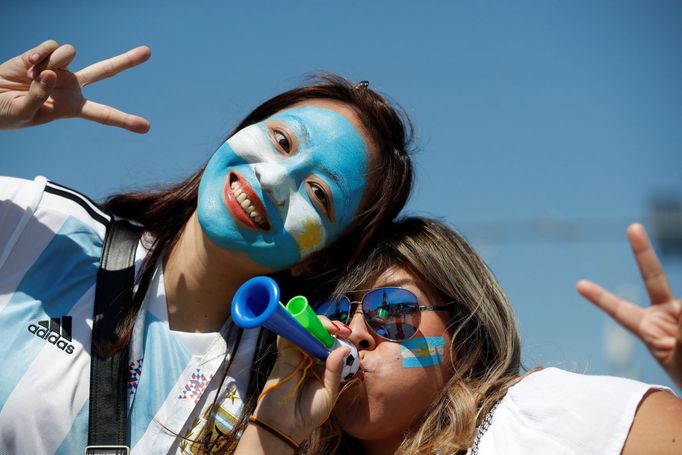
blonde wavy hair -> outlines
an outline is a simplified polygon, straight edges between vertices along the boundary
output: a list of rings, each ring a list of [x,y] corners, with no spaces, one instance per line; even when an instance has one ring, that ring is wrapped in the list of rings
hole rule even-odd
[[[516,319],[506,295],[488,267],[461,235],[439,221],[421,218],[405,218],[386,227],[378,243],[368,248],[366,254],[349,266],[336,287],[335,294],[339,295],[367,287],[388,267],[399,266],[409,270],[445,302],[454,300],[451,323],[452,341],[451,345],[452,375],[440,395],[436,397],[427,412],[410,429],[396,454],[451,454],[464,453],[473,444],[477,428],[485,417],[505,394],[508,388],[519,380],[520,360],[520,339]],[[299,453],[363,453],[359,442],[344,433],[332,418],[312,435],[299,449]]]

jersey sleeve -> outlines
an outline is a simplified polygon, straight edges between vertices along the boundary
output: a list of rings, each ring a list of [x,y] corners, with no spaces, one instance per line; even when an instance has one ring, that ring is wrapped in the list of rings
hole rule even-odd
[[[0,269],[6,260],[23,229],[34,214],[41,200],[47,180],[40,176],[30,180],[8,177],[0,177]]]
[[[626,440],[638,406],[645,394],[652,389],[669,389],[619,377],[582,375],[554,368],[548,368],[531,374],[509,389],[495,413],[489,431],[481,440],[481,448],[488,446],[489,452],[483,449],[480,453],[509,454],[542,453],[619,455]]]

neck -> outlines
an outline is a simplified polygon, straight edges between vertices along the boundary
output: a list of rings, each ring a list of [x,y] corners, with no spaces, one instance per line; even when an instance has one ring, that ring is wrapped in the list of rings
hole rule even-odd
[[[177,243],[170,252],[164,263],[164,282],[170,327],[174,330],[189,332],[211,332],[218,331],[229,316],[232,299],[239,286],[251,277],[271,272],[256,264],[245,255],[227,250],[215,244],[205,235],[200,226],[195,212],[185,225]]]
[[[391,437],[378,440],[368,440],[360,441],[365,453],[372,455],[393,455],[403,441],[404,435],[400,434],[395,437]]]

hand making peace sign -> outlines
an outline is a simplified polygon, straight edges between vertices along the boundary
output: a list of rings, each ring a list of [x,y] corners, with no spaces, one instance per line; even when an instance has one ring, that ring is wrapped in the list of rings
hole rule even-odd
[[[652,354],[678,387],[682,388],[682,301],[674,296],[662,267],[650,243],[645,230],[641,224],[632,224],[626,231],[652,306],[643,309],[633,303],[620,298],[588,280],[580,280],[576,286],[579,293],[608,314],[616,321],[643,341]]]
[[[145,46],[138,47],[118,56],[95,63],[75,73],[67,68],[76,56],[76,49],[70,45],[60,45],[53,40],[49,40],[1,64],[0,65],[0,129],[9,129],[26,127],[46,123],[56,119],[78,117],[108,125],[124,128],[137,133],[146,133],[149,129],[149,122],[141,117],[125,113],[111,107],[88,100],[82,95],[82,88],[87,85],[113,76],[124,70],[145,62],[150,56],[150,49]]]

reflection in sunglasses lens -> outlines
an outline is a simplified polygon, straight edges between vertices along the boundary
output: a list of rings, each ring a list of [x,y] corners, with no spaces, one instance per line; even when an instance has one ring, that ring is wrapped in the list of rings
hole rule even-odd
[[[344,298],[337,300],[328,300],[320,303],[315,306],[317,314],[326,316],[331,320],[337,320],[348,324],[349,309],[350,305],[348,299]]]
[[[369,292],[363,299],[363,306],[366,320],[377,334],[385,338],[398,341],[407,339],[414,335],[419,325],[420,313],[417,308],[419,303],[412,292],[399,288],[381,288]]]
[[[411,337],[416,333],[420,320],[419,304],[415,295],[406,289],[386,287],[369,291],[363,298],[363,310],[365,319],[371,328],[380,336],[387,339],[397,341],[405,340]],[[327,300],[315,305],[316,313],[327,317],[332,320],[336,320],[349,324],[350,301],[346,296],[336,300]]]

